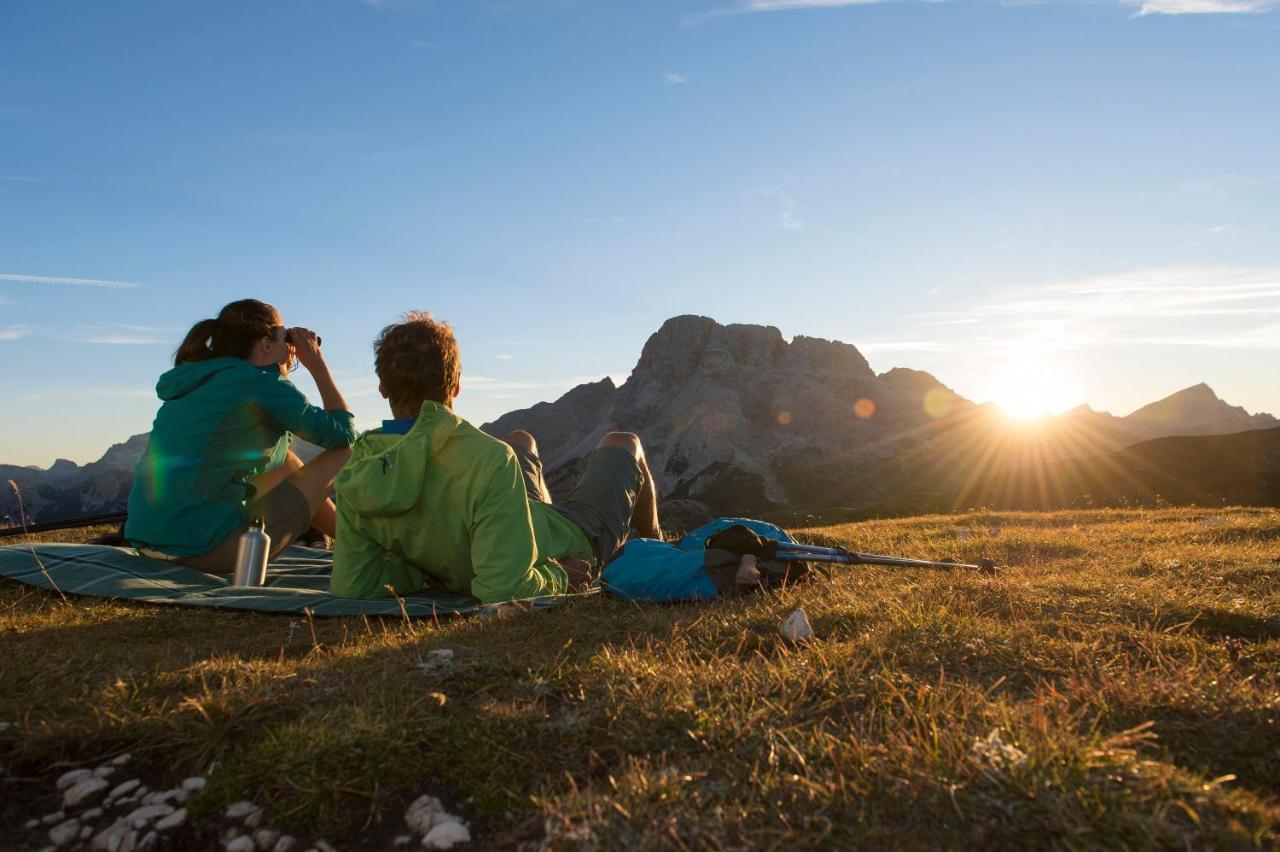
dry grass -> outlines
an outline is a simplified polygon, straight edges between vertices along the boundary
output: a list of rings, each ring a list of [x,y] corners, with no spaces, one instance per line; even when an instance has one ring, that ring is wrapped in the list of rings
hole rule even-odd
[[[509,620],[451,619],[440,622],[305,620],[71,600],[6,583],[0,588],[0,719],[12,725],[0,735],[0,836],[21,841],[23,819],[55,808],[51,780],[68,767],[131,750],[154,785],[207,771],[211,783],[204,809],[248,796],[267,806],[272,824],[364,848],[384,848],[412,797],[430,791],[470,819],[479,847],[552,846],[738,848],[849,846],[1028,848],[1276,848],[1280,836],[1280,511],[1259,509],[1175,510],[936,516],[808,529],[801,538],[908,556],[992,557],[1013,567],[997,578],[958,572],[861,568],[775,595],[697,605],[641,607],[600,597]],[[797,605],[809,612],[819,641],[797,650],[780,641],[776,625]],[[419,665],[429,649],[454,648],[456,666],[427,674]],[[994,730],[1012,750],[974,748]]]

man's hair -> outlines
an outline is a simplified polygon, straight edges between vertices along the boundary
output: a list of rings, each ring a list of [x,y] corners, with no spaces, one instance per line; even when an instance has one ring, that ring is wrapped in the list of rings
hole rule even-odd
[[[443,403],[457,386],[460,376],[460,354],[452,328],[447,322],[436,321],[427,311],[409,311],[404,314],[402,321],[385,327],[374,342],[376,371],[393,409],[419,408],[425,399]]]

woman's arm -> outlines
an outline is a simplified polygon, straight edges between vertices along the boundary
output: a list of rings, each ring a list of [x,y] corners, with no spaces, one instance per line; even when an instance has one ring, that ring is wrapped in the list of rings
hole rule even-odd
[[[311,374],[319,392],[323,406],[326,411],[348,411],[347,406],[331,375],[321,352],[317,335],[309,329],[298,327],[289,330],[289,338],[293,345],[299,362]]]

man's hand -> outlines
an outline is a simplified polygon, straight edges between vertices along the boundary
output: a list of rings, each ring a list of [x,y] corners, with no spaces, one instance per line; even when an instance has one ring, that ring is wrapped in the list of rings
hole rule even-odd
[[[310,372],[314,373],[316,369],[324,365],[324,360],[320,348],[318,336],[312,330],[301,327],[296,327],[288,329],[288,335],[299,363]]]
[[[593,579],[590,562],[574,556],[566,556],[556,560],[568,575],[568,591],[578,591],[588,588]]]

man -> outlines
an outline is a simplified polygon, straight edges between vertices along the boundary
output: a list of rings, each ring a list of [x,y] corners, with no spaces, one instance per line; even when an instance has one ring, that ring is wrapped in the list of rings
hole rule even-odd
[[[413,593],[429,586],[472,595],[486,603],[560,593],[584,587],[632,533],[660,538],[654,485],[639,439],[631,433],[609,433],[588,457],[581,480],[562,504],[552,504],[532,435],[515,432],[506,444],[480,431],[450,410],[460,388],[460,356],[451,327],[422,312],[409,312],[402,322],[385,327],[374,344],[380,394],[389,401],[393,419],[361,436],[352,449],[352,457],[337,478],[337,534],[331,592],[339,596],[371,598]]]

